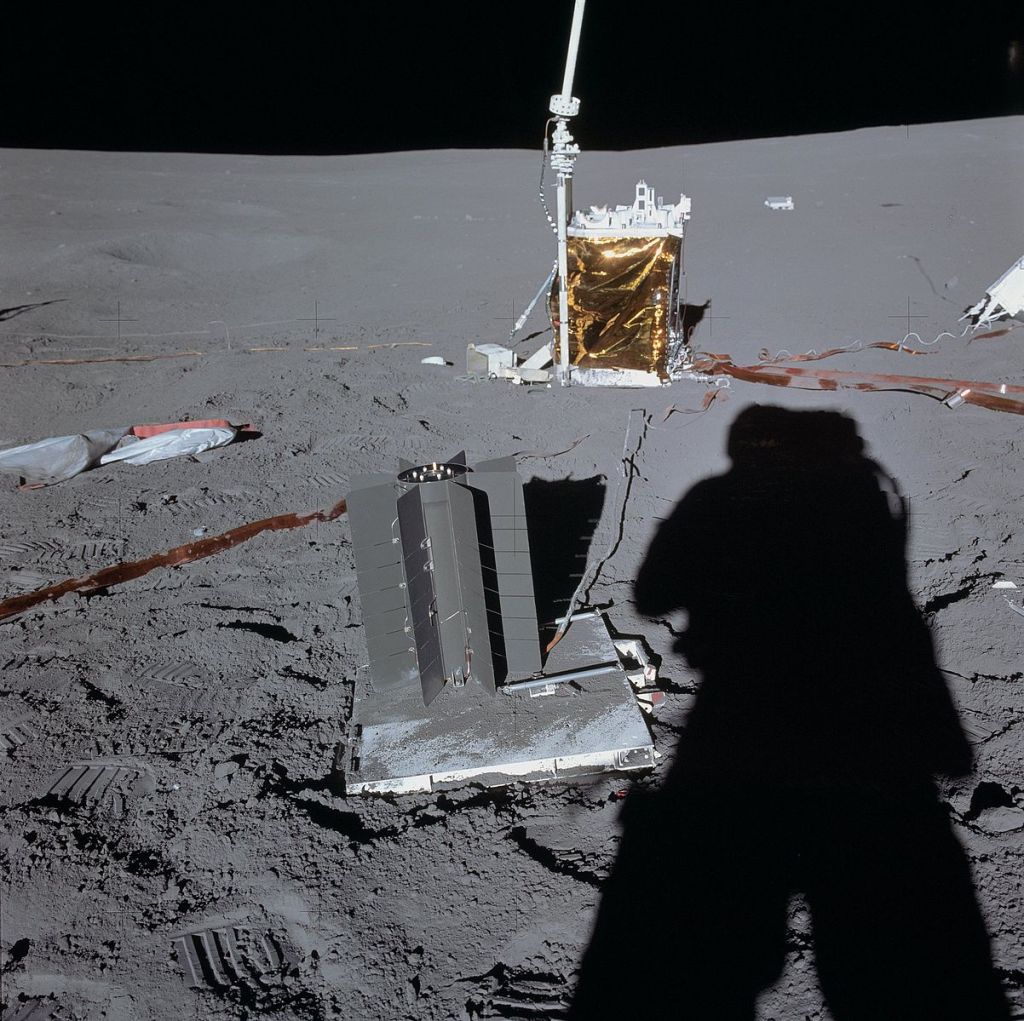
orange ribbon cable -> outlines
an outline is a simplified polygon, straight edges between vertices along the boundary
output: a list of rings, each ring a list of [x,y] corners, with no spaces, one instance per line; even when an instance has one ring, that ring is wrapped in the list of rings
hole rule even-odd
[[[195,351],[186,351],[164,354],[145,354],[112,356],[93,358],[30,359],[7,363],[0,363],[0,367],[21,367],[35,365],[69,365],[138,362],[148,362],[166,359],[189,357],[201,357],[203,352]]]
[[[738,366],[727,356],[715,354],[703,354],[694,366],[696,371],[714,375],[724,375],[748,382],[801,389],[833,391],[843,389],[866,391],[898,391],[914,393],[933,398],[954,407],[964,403],[995,411],[1024,415],[1024,387],[992,382],[847,371],[820,370],[774,364]]]
[[[303,514],[288,513],[242,525],[221,534],[186,544],[141,560],[122,563],[108,567],[88,576],[69,579],[36,591],[9,598],[0,602],[0,622],[44,603],[54,601],[70,593],[90,594],[114,585],[139,578],[158,568],[179,566],[206,558],[232,548],[266,531],[279,531],[302,527],[314,522],[331,522],[347,511],[347,503],[343,498],[329,510],[319,510]]]

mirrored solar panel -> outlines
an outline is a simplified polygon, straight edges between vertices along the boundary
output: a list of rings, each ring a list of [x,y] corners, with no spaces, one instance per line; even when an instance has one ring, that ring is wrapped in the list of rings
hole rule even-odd
[[[487,612],[473,495],[462,486],[454,485],[450,487],[450,505],[453,529],[456,540],[456,554],[467,648],[471,674],[490,692],[495,692],[495,675],[488,626]]]
[[[516,472],[514,458],[503,458],[485,465],[511,465],[511,470],[482,470],[483,463],[469,476],[467,484],[486,494],[490,524],[494,575],[499,596],[499,606],[503,635],[508,636],[507,620],[509,616],[528,621],[533,630],[535,640],[532,645],[528,641],[506,642],[505,656],[508,673],[512,675],[528,675],[539,672],[542,668],[539,638],[522,480]],[[517,637],[523,633],[518,629]]]
[[[397,505],[407,587],[406,593],[415,640],[416,652],[425,703],[429,705],[444,686],[445,676],[439,633],[436,625],[435,602],[431,555],[428,544],[419,487],[413,487],[398,498]]]
[[[522,483],[512,457],[493,459],[471,469],[462,450],[443,462],[415,464],[402,460],[399,475],[369,475],[356,480],[347,501],[372,680],[380,688],[419,682],[428,706],[448,682],[458,685],[474,678],[491,692],[508,679],[528,676],[542,669]]]
[[[393,481],[387,485],[373,485],[363,489],[351,491],[347,499],[347,511],[353,542],[353,547],[357,550],[363,547],[390,543],[392,536],[392,523],[395,517],[395,487]]]

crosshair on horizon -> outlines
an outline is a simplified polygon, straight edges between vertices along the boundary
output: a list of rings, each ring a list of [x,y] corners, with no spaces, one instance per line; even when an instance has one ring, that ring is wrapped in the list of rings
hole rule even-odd
[[[301,317],[295,320],[298,322],[314,322],[314,340],[317,340],[319,335],[320,323],[325,322],[336,321],[335,317],[323,317],[319,316],[318,305],[318,301],[314,300],[314,317]]]

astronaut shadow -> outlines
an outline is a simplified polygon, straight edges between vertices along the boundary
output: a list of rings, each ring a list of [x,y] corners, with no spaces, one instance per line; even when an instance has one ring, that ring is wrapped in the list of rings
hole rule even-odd
[[[686,619],[676,647],[702,679],[669,771],[658,790],[637,788],[625,799],[621,845],[582,965],[571,1017],[645,1016],[754,1021],[757,997],[776,982],[802,937],[790,930],[789,905],[798,893],[810,907],[813,959],[822,993],[834,1019],[1006,1019],[1007,1011],[967,863],[932,778],[970,773],[971,753],[935,659],[930,634],[913,604],[906,581],[905,520],[896,486],[866,454],[853,421],[840,413],[753,406],[739,414],[728,434],[729,471],[695,484],[656,531],[633,592],[639,612],[664,619],[681,610]],[[625,981],[623,965],[641,933],[658,965],[648,982]]]
[[[557,619],[566,614],[572,596],[584,573],[594,532],[600,520],[606,494],[605,477],[598,475],[590,478],[547,480],[532,478],[524,484],[524,498],[527,517],[535,598],[540,629],[541,649],[545,648],[555,634]]]

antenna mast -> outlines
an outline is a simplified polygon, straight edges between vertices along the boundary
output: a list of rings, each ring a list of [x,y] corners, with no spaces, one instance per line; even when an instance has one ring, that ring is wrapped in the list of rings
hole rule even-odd
[[[558,372],[562,386],[570,384],[567,274],[567,227],[572,208],[572,180],[575,161],[580,151],[568,128],[568,120],[579,112],[580,100],[571,96],[581,28],[586,0],[575,0],[575,4],[561,93],[551,96],[549,110],[554,116],[555,126],[552,137],[553,144],[550,155],[550,165],[557,175],[557,258],[559,289],[559,358]]]

